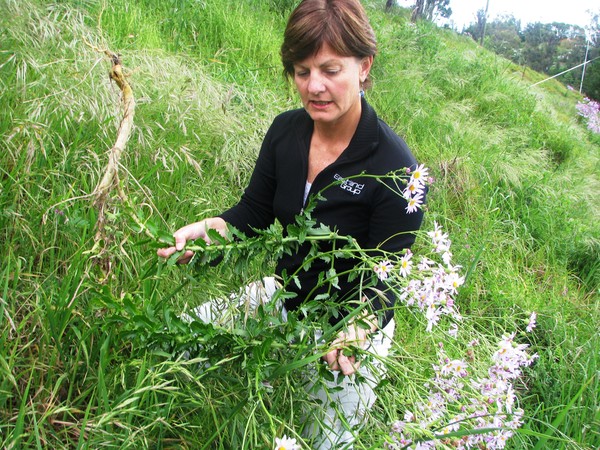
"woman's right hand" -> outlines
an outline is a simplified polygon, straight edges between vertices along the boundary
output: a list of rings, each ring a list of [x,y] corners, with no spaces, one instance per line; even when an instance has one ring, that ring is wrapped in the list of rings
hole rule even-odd
[[[168,258],[175,253],[184,249],[187,241],[202,238],[208,244],[212,243],[207,234],[207,229],[214,229],[225,238],[227,230],[227,224],[221,217],[214,217],[187,225],[177,230],[173,235],[175,239],[175,246],[163,248],[157,250],[157,255],[162,258]],[[193,251],[185,251],[183,255],[176,261],[181,264],[187,264],[193,256]]]

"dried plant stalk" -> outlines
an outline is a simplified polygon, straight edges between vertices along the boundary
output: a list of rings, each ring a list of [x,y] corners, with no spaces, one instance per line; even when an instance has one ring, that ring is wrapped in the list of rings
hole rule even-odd
[[[98,51],[105,53],[112,60],[112,66],[109,73],[110,78],[118,85],[122,95],[123,113],[117,133],[117,138],[108,155],[108,162],[103,176],[93,192],[94,200],[94,206],[98,208],[98,216],[96,224],[96,229],[94,250],[98,252],[96,259],[99,265],[103,267],[106,274],[110,273],[111,267],[110,258],[101,257],[107,244],[106,241],[107,235],[105,231],[106,225],[106,211],[112,190],[116,189],[118,197],[122,200],[126,200],[126,196],[119,184],[118,177],[118,171],[120,159],[128,141],[133,127],[133,121],[135,109],[135,101],[132,89],[123,70],[122,62],[120,56],[108,50],[101,50],[88,43],[88,45]]]
[[[111,79],[116,82],[122,93],[123,110],[123,115],[118,129],[116,142],[110,150],[108,163],[103,177],[95,189],[95,204],[102,210],[104,207],[109,193],[118,179],[117,174],[119,161],[132,131],[135,106],[135,101],[131,87],[124,74],[121,60],[119,56],[107,50],[105,52],[111,59],[113,64],[109,74]]]

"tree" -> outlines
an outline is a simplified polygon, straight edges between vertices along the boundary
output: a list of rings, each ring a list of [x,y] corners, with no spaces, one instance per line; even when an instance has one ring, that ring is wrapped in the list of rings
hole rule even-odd
[[[489,23],[486,32],[487,38],[485,46],[495,52],[515,62],[520,63],[520,58],[522,43],[522,38],[520,34],[521,26],[521,22],[512,15],[507,15],[499,18]]]
[[[583,67],[569,70],[579,65],[584,61],[586,54],[586,43],[584,30],[581,28],[581,33],[573,37],[567,37],[561,40],[556,50],[556,57],[552,66],[548,74],[553,75],[566,72],[560,76],[560,81],[566,84],[579,87],[580,81],[582,77]]]
[[[410,21],[415,22],[420,19],[431,21],[438,12],[441,17],[448,18],[453,13],[449,6],[450,0],[416,0]]]
[[[471,23],[468,27],[463,29],[463,33],[469,34],[475,41],[480,42],[482,38],[486,19],[485,12],[483,9],[479,9],[476,13],[476,17],[477,23]]]
[[[524,42],[523,54],[525,63],[533,69],[540,72],[549,73],[554,64],[558,54],[558,48],[561,40],[575,36],[574,26],[562,23],[545,23],[536,22],[526,26],[522,33]]]

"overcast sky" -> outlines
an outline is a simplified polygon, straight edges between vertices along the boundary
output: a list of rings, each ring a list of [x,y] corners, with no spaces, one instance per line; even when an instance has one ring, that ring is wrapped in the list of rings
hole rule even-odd
[[[488,17],[492,20],[502,14],[511,14],[521,21],[523,27],[530,22],[540,22],[544,23],[559,22],[578,25],[584,27],[589,24],[591,15],[587,10],[600,11],[600,0],[489,0]],[[487,0],[450,0],[450,6],[453,12],[450,19],[455,23],[455,27],[460,31],[464,26],[476,21],[476,12],[480,9],[485,9]],[[397,0],[400,6],[408,7],[414,4],[414,0]]]

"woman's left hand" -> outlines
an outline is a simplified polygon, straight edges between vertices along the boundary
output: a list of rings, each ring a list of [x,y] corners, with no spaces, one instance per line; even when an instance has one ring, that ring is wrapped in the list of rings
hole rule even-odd
[[[340,371],[345,375],[352,375],[360,368],[360,362],[357,358],[356,353],[356,348],[364,349],[366,346],[368,334],[372,331],[353,323],[348,325],[348,329],[339,333],[337,338],[333,342],[331,346],[331,350],[322,357],[327,363],[331,371]]]

